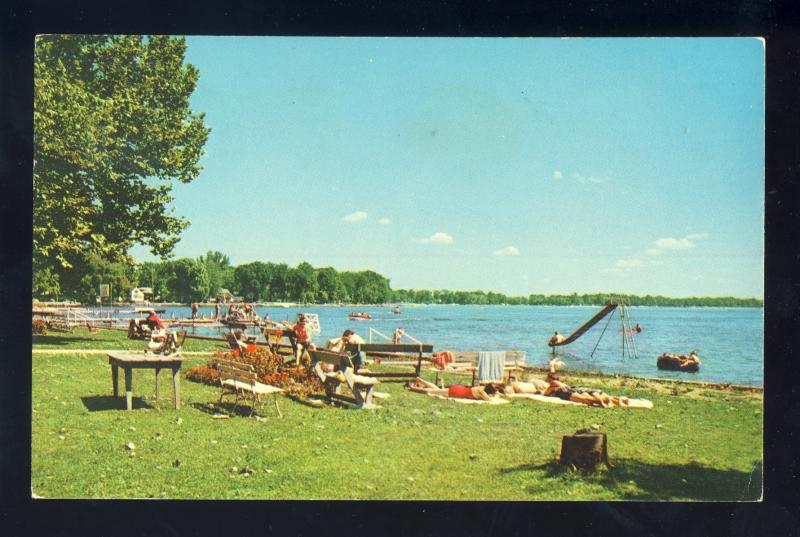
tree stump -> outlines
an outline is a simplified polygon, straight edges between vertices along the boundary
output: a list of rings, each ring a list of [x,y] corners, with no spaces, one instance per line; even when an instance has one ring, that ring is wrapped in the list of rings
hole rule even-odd
[[[560,459],[560,464],[566,466],[573,465],[577,468],[590,473],[595,472],[598,464],[602,462],[608,467],[612,466],[608,458],[606,433],[594,432],[584,433],[580,432],[573,435],[566,435],[562,437],[562,445]]]

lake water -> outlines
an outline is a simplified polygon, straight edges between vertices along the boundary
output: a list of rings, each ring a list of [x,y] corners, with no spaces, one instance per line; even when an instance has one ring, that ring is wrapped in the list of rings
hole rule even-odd
[[[639,358],[622,356],[621,322],[618,310],[602,320],[576,341],[558,350],[567,368],[656,377],[719,382],[763,386],[763,310],[758,308],[694,308],[630,307],[628,311],[631,324],[640,323],[643,332],[634,335]],[[313,338],[318,344],[337,337],[348,327],[369,341],[369,327],[391,336],[397,327],[402,327],[417,340],[434,345],[434,350],[468,351],[523,350],[530,365],[545,366],[552,356],[547,341],[556,329],[566,337],[601,309],[597,307],[526,306],[479,306],[432,305],[428,306],[403,306],[400,315],[385,307],[345,307],[257,308],[260,317],[267,313],[273,321],[294,321],[297,311],[319,314],[321,333]],[[656,368],[656,359],[662,352],[687,354],[695,349],[703,361],[699,373],[684,373],[661,371]],[[190,317],[189,307],[167,307],[163,319]],[[348,313],[355,310],[369,313],[373,319],[369,321],[348,321]],[[198,327],[188,333],[215,335],[222,333],[220,328]],[[213,308],[201,308],[199,314],[213,316]],[[373,342],[383,340],[373,335]]]

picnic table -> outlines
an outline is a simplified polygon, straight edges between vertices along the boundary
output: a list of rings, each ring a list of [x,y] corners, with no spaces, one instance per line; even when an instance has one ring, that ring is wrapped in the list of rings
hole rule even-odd
[[[125,376],[126,404],[128,411],[132,410],[132,369],[136,368],[143,369],[150,368],[155,370],[155,391],[156,403],[159,398],[159,390],[158,377],[161,369],[168,369],[172,370],[173,388],[173,401],[175,410],[180,408],[179,384],[179,373],[183,358],[179,355],[165,357],[156,355],[109,353],[108,358],[112,369],[113,395],[118,397],[118,369],[123,367]]]

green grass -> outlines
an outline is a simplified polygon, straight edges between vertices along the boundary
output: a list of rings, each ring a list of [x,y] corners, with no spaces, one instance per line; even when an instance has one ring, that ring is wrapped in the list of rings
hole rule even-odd
[[[33,354],[32,493],[53,498],[183,498],[529,500],[752,500],[761,496],[762,394],[656,385],[638,381],[636,388],[629,379],[567,378],[567,382],[604,388],[608,393],[650,398],[654,409],[611,409],[550,405],[521,399],[505,405],[465,405],[409,392],[398,382],[382,382],[377,389],[390,394],[378,410],[353,410],[337,407],[312,408],[281,397],[282,419],[268,402],[259,410],[260,420],[236,412],[228,419],[212,418],[219,388],[181,380],[182,409],[173,410],[168,375],[162,375],[161,402],[154,402],[153,370],[134,370],[134,412],[124,411],[124,398],[112,398],[110,367],[102,354]],[[594,425],[607,432],[612,468],[590,476],[557,467],[561,436]],[[77,331],[51,348],[108,348],[111,331],[91,335]],[[207,362],[203,357],[187,358],[184,369]],[[123,338],[112,338],[114,344],[128,342]]]
[[[51,332],[43,336],[32,336],[33,349],[90,349],[113,350],[132,350],[143,351],[147,344],[144,340],[128,340],[126,331],[101,329],[96,333],[92,334],[85,327],[75,327],[72,333]],[[228,349],[228,345],[224,342],[201,340],[187,338],[182,347],[184,351],[215,351]]]

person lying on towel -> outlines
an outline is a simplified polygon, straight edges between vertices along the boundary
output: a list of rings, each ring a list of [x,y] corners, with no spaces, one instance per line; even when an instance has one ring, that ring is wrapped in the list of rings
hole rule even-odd
[[[470,387],[458,384],[452,385],[447,388],[440,388],[434,384],[418,377],[413,381],[409,382],[407,386],[410,390],[431,395],[439,395],[454,398],[490,401],[494,401],[500,398],[497,388],[494,384],[488,384],[480,386]]]
[[[599,390],[589,388],[577,387],[571,387],[560,381],[557,373],[548,373],[547,380],[550,384],[548,388],[544,391],[544,395],[551,396],[584,404],[591,405],[598,405],[606,408],[616,406],[627,406],[629,403],[629,398],[621,396],[611,396]]]

